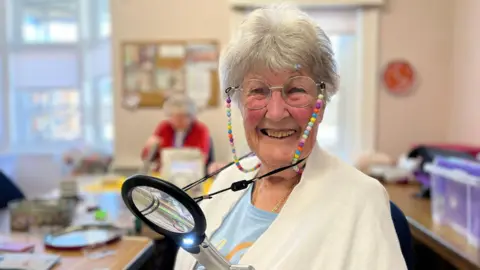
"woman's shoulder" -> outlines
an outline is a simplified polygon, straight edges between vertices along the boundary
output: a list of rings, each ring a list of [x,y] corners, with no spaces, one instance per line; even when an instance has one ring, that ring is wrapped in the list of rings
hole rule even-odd
[[[329,188],[336,191],[338,195],[342,194],[342,200],[349,201],[360,206],[363,205],[369,205],[381,207],[388,205],[389,197],[383,185],[378,180],[367,175],[357,169],[353,166],[342,161],[334,157],[330,157],[328,178],[330,179],[329,184],[330,182]]]
[[[374,216],[380,215],[382,216],[389,211],[389,195],[384,187],[378,180],[371,177],[359,171],[352,167],[351,170],[352,177],[348,178],[346,185],[351,185],[347,195],[352,198],[352,204],[356,205],[360,209],[363,214],[370,213],[376,215]]]
[[[380,182],[380,181],[370,176],[365,174],[354,167],[350,165],[349,173],[351,177],[346,178],[347,183],[359,191],[365,192],[367,194],[372,193],[380,196],[384,196],[387,194],[385,188]]]

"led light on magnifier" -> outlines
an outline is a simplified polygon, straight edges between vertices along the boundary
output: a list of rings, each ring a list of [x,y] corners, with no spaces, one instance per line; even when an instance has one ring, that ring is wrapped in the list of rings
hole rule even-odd
[[[184,246],[191,246],[194,242],[194,241],[193,237],[184,237],[182,241]]]

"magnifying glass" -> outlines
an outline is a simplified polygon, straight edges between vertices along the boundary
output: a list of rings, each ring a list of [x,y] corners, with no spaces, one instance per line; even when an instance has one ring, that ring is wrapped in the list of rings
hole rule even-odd
[[[253,268],[231,268],[231,266],[211,244],[205,235],[206,225],[206,220],[203,212],[196,202],[186,193],[181,189],[174,185],[166,181],[149,176],[143,175],[137,175],[126,180],[122,187],[122,196],[129,210],[149,227],[158,233],[171,238],[182,248],[193,255],[197,260],[201,264],[207,269],[217,269],[221,270],[238,269],[249,269],[253,270]]]
[[[135,175],[127,179],[122,186],[122,197],[128,209],[149,227],[156,232],[172,239],[183,249],[193,255],[199,263],[207,269],[230,270],[254,270],[253,266],[235,265],[231,265],[216,249],[205,235],[206,227],[206,219],[204,214],[198,204],[198,202],[204,199],[210,199],[215,195],[229,190],[236,191],[245,189],[252,183],[279,172],[300,164],[303,159],[295,163],[275,170],[261,176],[248,180],[242,180],[234,182],[230,187],[207,195],[194,198],[190,197],[185,191],[192,186],[190,185],[182,189],[167,181],[147,175]],[[199,184],[203,178],[193,183]]]

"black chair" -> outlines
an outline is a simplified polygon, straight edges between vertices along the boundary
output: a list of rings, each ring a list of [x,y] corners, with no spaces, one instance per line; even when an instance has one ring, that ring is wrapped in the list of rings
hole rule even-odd
[[[391,215],[399,242],[400,242],[401,250],[407,266],[408,270],[414,270],[414,260],[413,243],[408,221],[407,220],[403,212],[392,202],[390,202]]]
[[[10,201],[24,199],[25,197],[24,193],[19,189],[11,179],[0,170],[0,209],[8,207],[7,206]]]

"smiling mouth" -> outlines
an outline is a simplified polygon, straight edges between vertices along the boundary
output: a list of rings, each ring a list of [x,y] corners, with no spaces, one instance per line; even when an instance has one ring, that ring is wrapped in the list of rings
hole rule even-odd
[[[260,129],[260,132],[264,135],[271,138],[278,139],[284,139],[290,137],[296,133],[298,131],[294,130],[282,130],[264,129]]]

